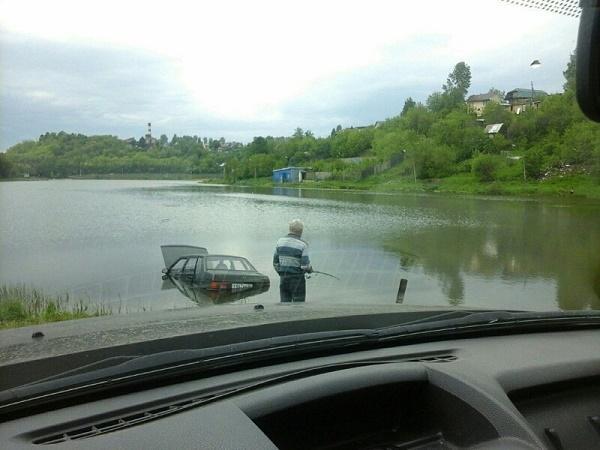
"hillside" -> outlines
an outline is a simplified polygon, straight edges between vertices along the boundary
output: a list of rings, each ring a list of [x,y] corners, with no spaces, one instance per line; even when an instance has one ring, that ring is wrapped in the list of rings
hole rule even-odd
[[[150,145],[121,140],[113,136],[88,136],[63,133],[46,133],[37,140],[20,143],[9,149],[0,160],[0,174],[6,176],[23,176],[60,177],[111,174],[212,174],[233,182],[270,177],[273,168],[289,166],[304,166],[329,175],[323,186],[394,186],[420,186],[426,190],[437,190],[430,186],[462,185],[466,192],[486,192],[491,189],[475,189],[466,185],[500,183],[524,186],[523,192],[534,191],[536,183],[552,184],[547,180],[575,179],[578,185],[594,186],[600,174],[600,125],[587,121],[576,104],[574,93],[574,57],[565,70],[565,92],[536,99],[536,107],[529,107],[517,114],[510,112],[502,104],[490,102],[479,119],[464,105],[471,78],[469,65],[457,63],[440,92],[433,92],[424,105],[407,99],[400,114],[371,126],[343,129],[339,125],[326,137],[318,137],[299,128],[289,137],[255,137],[250,143],[231,149],[209,146],[196,136],[173,137],[170,142],[165,136]],[[485,124],[503,124],[498,134],[486,135]]]

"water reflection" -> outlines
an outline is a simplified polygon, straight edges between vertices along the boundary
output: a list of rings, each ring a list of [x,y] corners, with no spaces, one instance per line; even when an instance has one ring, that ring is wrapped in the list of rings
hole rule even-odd
[[[495,211],[475,211],[473,215],[492,214],[492,224],[486,221],[474,226],[449,225],[408,230],[401,233],[389,233],[384,242],[384,248],[398,255],[401,267],[408,271],[419,268],[427,275],[435,277],[451,305],[461,305],[467,296],[465,279],[476,277],[483,280],[494,280],[503,284],[526,290],[529,283],[541,281],[555,286],[555,301],[558,308],[567,310],[591,308],[600,310],[600,244],[594,225],[597,220],[594,210],[571,208],[563,208],[540,204],[520,207],[495,208]],[[470,298],[475,295],[486,296],[485,292],[470,292]]]
[[[0,183],[0,194],[6,214],[0,214],[0,283],[32,285],[47,292],[110,306],[114,312],[189,307],[188,297],[202,304],[239,299],[213,299],[201,292],[191,292],[185,297],[175,288],[161,292],[158,270],[163,267],[159,246],[166,243],[188,243],[209,247],[212,252],[248,255],[257,269],[275,281],[279,278],[271,266],[275,241],[287,232],[287,222],[294,217],[302,218],[314,268],[337,275],[341,280],[313,277],[308,283],[307,301],[317,303],[394,303],[401,278],[409,280],[404,304],[429,306],[458,305],[474,307],[543,310],[600,308],[600,203],[569,198],[552,200],[460,197],[439,195],[394,195],[309,189],[203,186],[193,182],[63,180],[50,183],[44,182]],[[279,303],[278,289],[272,289],[251,300],[267,303]]]
[[[182,294],[194,302],[199,306],[207,306],[219,304],[230,303],[243,300],[248,298],[265,292],[269,290],[269,285],[256,285],[256,287],[237,292],[225,291],[213,291],[201,288],[197,285],[165,275],[163,279],[162,291],[175,288]]]

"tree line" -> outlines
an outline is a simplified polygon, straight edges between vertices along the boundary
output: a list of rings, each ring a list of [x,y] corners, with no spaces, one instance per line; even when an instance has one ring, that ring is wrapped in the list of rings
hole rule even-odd
[[[175,136],[169,141],[165,135],[148,143],[144,137],[137,140],[122,140],[114,136],[90,136],[60,132],[41,135],[37,141],[26,141],[18,144],[7,150],[6,154],[0,154],[0,174],[7,176],[21,176],[26,173],[32,176],[49,177],[63,177],[88,174],[131,173],[217,173],[223,158],[216,153],[225,143],[224,139],[204,141],[196,136]]]
[[[367,169],[385,161],[402,161],[398,173],[422,179],[439,178],[462,173],[473,173],[480,181],[531,179],[538,179],[553,171],[570,170],[596,175],[600,172],[600,127],[586,119],[575,102],[575,56],[572,55],[565,71],[564,92],[542,98],[538,108],[527,108],[519,114],[510,113],[500,103],[488,102],[480,121],[466,106],[465,99],[471,84],[471,69],[464,61],[456,64],[439,90],[431,94],[423,104],[407,98],[399,114],[370,126],[351,128],[334,127],[327,137],[316,137],[311,131],[297,128],[290,137],[260,136],[227,152],[216,152],[223,142],[210,140],[210,145],[196,136],[174,136],[170,142],[165,135],[150,145],[141,139],[132,144],[112,136],[86,136],[79,134],[47,133],[35,141],[28,141],[15,145],[0,157],[0,176],[28,173],[32,175],[61,177],[82,174],[129,173],[184,173],[223,174],[231,181],[254,177],[270,176],[274,168],[289,166],[309,166],[318,171],[332,172],[334,178],[359,179],[370,173]],[[503,123],[502,131],[492,138],[484,132],[484,124]],[[344,158],[362,157],[361,162],[350,164]]]

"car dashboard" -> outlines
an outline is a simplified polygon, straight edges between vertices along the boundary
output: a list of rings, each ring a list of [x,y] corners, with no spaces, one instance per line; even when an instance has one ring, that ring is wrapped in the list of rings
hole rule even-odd
[[[573,331],[506,335],[429,342],[304,359],[188,380],[106,398],[89,397],[86,401],[9,418],[0,424],[0,448],[70,448],[93,449],[101,448],[330,449],[362,448],[367,449],[483,448],[514,449],[542,448],[557,449],[600,448],[600,334],[596,330]]]

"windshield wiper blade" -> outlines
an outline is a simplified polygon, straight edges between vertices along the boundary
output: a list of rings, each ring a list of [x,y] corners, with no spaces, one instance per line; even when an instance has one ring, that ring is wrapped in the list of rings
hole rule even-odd
[[[81,368],[39,381],[0,392],[0,414],[33,404],[37,405],[80,395],[91,391],[102,390],[135,382],[140,380],[159,379],[171,376],[179,376],[191,372],[198,372],[280,357],[330,349],[336,349],[363,344],[370,341],[377,334],[375,330],[368,329],[350,330],[310,333],[269,338],[203,349],[178,350],[133,357],[125,357],[123,362],[98,369],[93,366],[106,364],[107,360],[90,365],[90,371],[81,372]]]
[[[391,339],[415,337],[422,335],[437,336],[450,333],[459,337],[469,332],[509,330],[516,332],[522,332],[529,329],[536,330],[541,328],[545,331],[558,328],[570,328],[584,326],[600,326],[600,311],[588,312],[564,312],[560,311],[544,312],[536,312],[497,310],[492,311],[472,312],[453,315],[449,313],[410,323],[378,329],[382,341]]]

